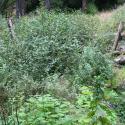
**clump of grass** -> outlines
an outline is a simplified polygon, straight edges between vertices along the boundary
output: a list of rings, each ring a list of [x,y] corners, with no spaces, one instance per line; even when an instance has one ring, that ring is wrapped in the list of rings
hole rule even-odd
[[[113,85],[115,88],[120,87],[125,87],[125,68],[120,68],[122,69],[115,68],[114,71],[115,75],[112,81]]]
[[[92,14],[93,15],[97,13],[98,11],[97,7],[96,6],[93,2],[89,2],[91,3],[88,3],[86,12],[89,14]]]

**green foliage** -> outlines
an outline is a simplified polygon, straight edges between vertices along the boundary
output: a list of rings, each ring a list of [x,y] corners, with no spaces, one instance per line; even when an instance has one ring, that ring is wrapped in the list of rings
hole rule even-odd
[[[117,0],[117,3],[120,4],[124,3],[125,1],[123,0]]]
[[[8,6],[9,7],[13,2],[14,4],[14,0],[1,0],[0,3],[0,14],[2,11],[2,14],[4,10],[5,12],[5,8],[6,10]]]
[[[62,8],[64,3],[63,1],[65,0],[52,0],[51,2],[51,6],[54,8],[59,8],[57,7]]]
[[[97,19],[90,16],[88,17],[84,15],[80,15],[79,13],[75,15],[74,14],[70,15],[63,14],[57,14],[53,12],[49,13],[44,11],[45,12],[41,12],[39,16],[30,18],[26,17],[25,17],[21,20],[17,22],[15,26],[16,40],[12,41],[12,43],[9,41],[4,45],[1,46],[1,50],[0,54],[2,58],[7,66],[7,70],[11,72],[13,75],[12,71],[17,76],[22,77],[23,75],[28,74],[28,76],[33,77],[34,82],[35,81],[42,81],[42,79],[46,77],[50,74],[58,73],[62,74],[67,73],[72,73],[75,67],[79,65],[77,61],[81,55],[80,53],[83,51],[82,46],[85,45],[91,44],[95,31],[94,32],[90,29],[94,29],[97,30],[95,22],[97,23],[95,19]],[[95,24],[94,28],[93,24]]]
[[[84,47],[84,51],[81,55],[79,60],[79,64],[76,72],[76,81],[77,83],[77,79],[81,84],[92,84],[93,82],[98,76],[102,78],[103,81],[104,79],[104,81],[109,79],[112,78],[112,67],[111,62],[104,56],[106,55],[104,55],[95,48],[93,47]]]
[[[3,40],[1,41],[0,42],[2,43],[7,42],[9,39],[9,30],[7,26],[7,22],[2,16],[1,14],[0,17],[0,40]]]
[[[112,84],[113,82],[112,86],[116,89],[117,93],[119,93],[119,95],[117,99],[113,102],[112,102],[114,106],[114,110],[116,111],[121,123],[123,123],[124,125],[125,119],[124,121],[125,117],[125,105],[124,107],[125,99],[124,101],[125,93],[124,94],[125,86],[125,68],[119,69],[116,68],[114,72],[115,74],[112,80]]]
[[[75,104],[77,105],[72,105],[72,104],[64,100],[62,100],[62,101],[53,97],[49,95],[39,96],[35,96],[31,97],[19,108],[17,112],[18,114],[18,120],[21,125],[31,124],[36,125],[42,124],[47,125],[51,124],[52,125],[78,125],[76,124],[83,125],[93,125],[93,124],[97,125],[101,124],[106,125],[116,125],[116,115],[114,111],[109,107],[108,102],[102,99],[100,100],[96,100],[94,96],[93,88],[92,86],[90,87],[83,86],[81,89],[81,94],[79,94],[77,103]],[[9,116],[9,123],[10,125],[16,123],[17,118],[16,113],[16,112]]]
[[[78,87],[76,85],[72,85],[72,84],[68,79],[68,77],[66,80],[66,76],[63,76],[59,77],[59,75],[55,74],[51,76],[50,76],[45,79],[43,83],[44,83],[45,87],[44,88],[45,93],[48,93],[52,95],[61,99],[61,98],[64,99],[65,99],[71,102],[75,102],[75,101],[77,97],[77,91]]]
[[[117,83],[124,81],[124,70],[116,73],[120,74],[112,80],[113,73],[112,70],[112,64],[104,53],[112,44],[113,35],[119,19],[115,21],[116,17],[113,16],[110,20],[102,24],[96,16],[86,15],[78,11],[71,14],[67,13],[46,12],[46,11],[42,9],[36,11],[37,16],[32,15],[31,17],[27,16],[19,20],[14,20],[15,24],[14,31],[17,37],[13,40],[11,39],[7,25],[6,20],[1,17],[0,24],[0,86],[4,87],[8,92],[9,99],[8,102],[9,119],[10,125],[15,121],[17,121],[15,108],[18,107],[19,122],[23,125],[31,125],[31,121],[33,125],[41,124],[40,122],[44,122],[43,124],[51,124],[56,125],[60,124],[73,125],[88,125],[95,124],[116,125],[116,115],[113,108],[115,102],[117,107],[116,110],[120,118],[124,123],[124,102],[120,101],[115,98],[116,94],[111,88],[107,90],[108,82],[114,82],[112,84],[116,84],[115,87],[117,87]],[[120,19],[124,19],[123,9],[120,9]],[[79,87],[83,85],[81,95],[79,92]],[[79,103],[75,103],[77,97]],[[114,15],[117,15],[117,11]],[[71,102],[64,101],[66,100]],[[33,96],[38,95],[40,96]]]
[[[101,100],[99,100],[96,98],[95,97],[95,93],[93,91],[93,87],[87,87],[83,86],[81,89],[81,93],[78,98],[78,104],[82,107],[84,107],[86,113],[84,114],[86,114],[83,119],[82,117],[79,122],[82,124],[87,125],[101,125],[99,124],[108,125],[116,125],[116,113],[109,107],[107,101],[106,103],[102,97]],[[99,95],[100,94],[102,93],[98,93],[98,97]]]
[[[89,2],[91,3],[88,3],[86,12],[89,14],[92,14],[93,15],[97,13],[98,11],[97,7],[96,6],[93,2]]]
[[[69,103],[65,101],[61,101],[49,95],[46,95],[42,96],[36,96],[32,97],[19,109],[18,113],[18,117],[20,125],[53,125],[73,125],[75,122],[75,115],[76,109]],[[10,117],[9,124],[14,124],[14,120],[16,117],[14,113],[13,116]]]
[[[125,121],[125,104],[124,106],[125,103],[124,96],[115,104],[114,109],[117,113],[118,116],[120,120],[119,119],[120,123],[123,123],[124,125]]]
[[[114,76],[112,80],[112,84],[114,88],[121,87],[123,87],[123,91],[124,90],[124,86],[125,76],[125,68],[121,69],[119,69],[115,68],[114,71]]]

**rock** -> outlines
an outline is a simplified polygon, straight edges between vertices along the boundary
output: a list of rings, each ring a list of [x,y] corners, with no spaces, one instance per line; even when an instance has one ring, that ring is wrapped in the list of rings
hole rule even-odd
[[[120,56],[114,59],[115,64],[116,63],[120,65],[125,65],[125,56]]]

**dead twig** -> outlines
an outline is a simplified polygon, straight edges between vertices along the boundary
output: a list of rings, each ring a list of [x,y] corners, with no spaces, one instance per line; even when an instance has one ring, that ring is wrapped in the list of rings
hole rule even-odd
[[[9,31],[11,35],[11,38],[13,39],[17,38],[15,36],[15,33],[13,27],[14,27],[13,24],[12,18],[9,18],[8,21],[8,25]]]

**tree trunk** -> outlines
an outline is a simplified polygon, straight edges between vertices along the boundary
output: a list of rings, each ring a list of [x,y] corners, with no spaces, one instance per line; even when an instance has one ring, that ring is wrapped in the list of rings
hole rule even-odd
[[[24,15],[25,11],[25,0],[16,0],[16,15],[18,19],[19,17]]]
[[[82,9],[84,12],[87,8],[87,0],[82,0]]]
[[[19,8],[19,0],[16,0],[16,15],[18,19],[20,17]]]
[[[49,10],[50,10],[51,7],[50,0],[45,0],[45,5],[48,11]]]
[[[20,0],[20,4],[21,12],[21,16],[24,16],[25,12],[26,3],[25,0]]]

